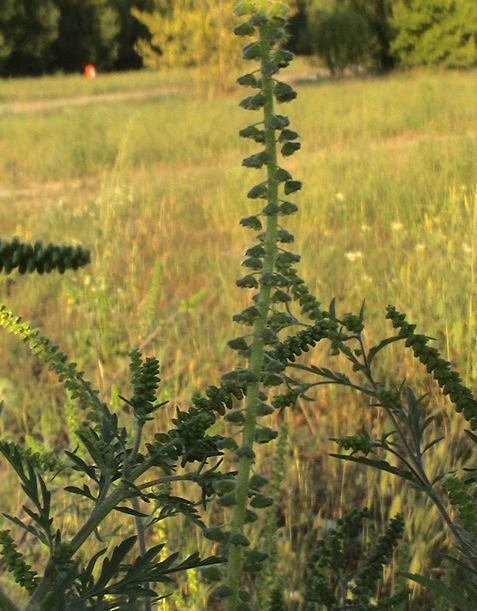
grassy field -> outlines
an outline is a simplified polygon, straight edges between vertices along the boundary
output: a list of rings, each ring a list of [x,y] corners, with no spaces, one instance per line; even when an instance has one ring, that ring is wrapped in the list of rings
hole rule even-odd
[[[234,362],[225,342],[238,333],[231,320],[247,298],[234,284],[249,237],[239,226],[240,218],[253,212],[254,204],[244,196],[253,183],[253,174],[241,168],[241,158],[252,151],[236,134],[250,119],[237,107],[241,93],[209,98],[188,92],[189,76],[145,73],[102,77],[91,83],[76,76],[1,83],[0,92],[0,225],[2,238],[80,243],[92,250],[94,263],[83,271],[63,277],[0,277],[1,299],[18,314],[40,327],[78,362],[108,398],[124,389],[128,347],[140,344],[162,361],[162,396],[170,401],[169,413],[220,376]],[[472,388],[477,380],[475,329],[477,241],[477,73],[409,73],[378,79],[312,82],[296,73],[298,100],[283,109],[302,138],[302,151],[285,164],[305,185],[299,196],[300,214],[291,221],[303,273],[325,305],[335,296],[340,311],[357,311],[366,298],[369,345],[390,332],[384,321],[384,306],[393,303],[419,325],[419,331],[430,334]],[[433,510],[420,505],[392,478],[343,465],[326,456],[335,447],[327,438],[358,430],[362,424],[381,431],[382,420],[371,417],[364,403],[346,392],[329,388],[285,416],[289,427],[288,465],[283,487],[279,537],[283,571],[293,610],[295,592],[300,590],[304,561],[327,523],[355,505],[371,505],[380,519],[401,510],[406,512],[411,572],[438,569],[441,559],[434,552],[446,537]],[[0,434],[54,447],[67,444],[67,418],[60,389],[52,376],[14,339],[1,336],[0,393],[6,404],[0,422]],[[435,473],[462,462],[462,447],[456,442],[464,427],[463,421],[442,417],[447,441],[434,449]],[[1,111],[1,104],[91,95],[91,104],[23,112]],[[381,365],[394,379],[415,375],[417,388],[426,388],[422,371],[415,369],[400,348],[390,349]],[[179,90],[151,99],[97,101],[95,93],[145,90],[179,83]],[[172,529],[167,533],[170,549],[181,548],[181,533]],[[313,361],[329,365],[331,358],[317,350]],[[430,410],[447,406],[434,392]],[[416,599],[414,608],[438,608]],[[5,473],[0,475],[3,491],[8,484]],[[15,491],[12,503],[22,504]],[[202,603],[192,599],[190,609]]]

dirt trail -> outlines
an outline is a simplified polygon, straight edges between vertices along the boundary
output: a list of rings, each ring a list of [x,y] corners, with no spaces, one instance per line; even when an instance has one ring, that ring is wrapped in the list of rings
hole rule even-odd
[[[177,93],[178,87],[159,87],[140,91],[122,91],[72,97],[47,100],[19,101],[0,103],[0,114],[9,113],[39,112],[71,106],[80,106],[102,102],[129,100],[142,100],[155,98]]]

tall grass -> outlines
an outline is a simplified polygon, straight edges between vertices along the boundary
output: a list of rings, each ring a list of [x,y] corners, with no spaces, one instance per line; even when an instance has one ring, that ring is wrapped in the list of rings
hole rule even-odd
[[[246,148],[234,135],[247,119],[236,110],[237,96],[206,100],[183,94],[149,101],[119,102],[20,115],[0,115],[0,224],[3,236],[68,241],[74,238],[93,250],[94,265],[77,277],[65,279],[58,291],[58,279],[1,278],[1,299],[73,354],[82,355],[80,366],[95,372],[106,397],[124,377],[123,358],[131,343],[144,343],[160,360],[171,412],[207,382],[214,382],[234,357],[223,346],[233,333],[231,317],[244,295],[233,288],[246,238],[237,227],[237,219],[249,213],[244,195],[251,181],[236,164]],[[476,378],[473,337],[475,304],[477,143],[473,130],[477,117],[476,73],[411,73],[382,79],[298,85],[299,99],[290,109],[291,122],[303,136],[303,154],[293,158],[293,174],[304,182],[298,218],[292,220],[305,277],[324,300],[336,296],[340,308],[356,310],[366,297],[369,339],[372,344],[386,303],[394,303],[422,325],[474,385]],[[392,477],[363,472],[327,459],[328,439],[356,429],[361,419],[372,419],[377,432],[381,421],[348,393],[330,388],[288,414],[289,451],[281,511],[280,557],[292,606],[308,550],[330,522],[353,504],[370,504],[381,519],[409,505],[409,494]],[[0,391],[6,403],[0,424],[3,436],[13,429],[48,446],[60,445],[67,415],[60,412],[59,389],[21,346],[1,336]],[[407,516],[410,540],[427,549],[411,547],[412,571],[426,570],[426,556],[437,566],[441,560],[431,553],[443,539],[438,523],[422,509]],[[436,449],[436,461],[445,469],[465,458],[453,442],[458,423],[444,419],[448,441]],[[382,365],[399,379],[413,366],[397,348]],[[171,530],[168,535],[172,547],[183,535]],[[140,87],[142,76],[128,75],[127,88],[137,79]],[[142,324],[154,312],[150,325]]]

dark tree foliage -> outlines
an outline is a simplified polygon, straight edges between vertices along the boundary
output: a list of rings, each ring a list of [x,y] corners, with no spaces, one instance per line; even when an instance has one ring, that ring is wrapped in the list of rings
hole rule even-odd
[[[87,63],[94,63],[99,70],[112,70],[137,69],[142,66],[142,60],[135,51],[135,45],[138,38],[147,39],[149,34],[144,26],[135,19],[130,8],[151,12],[158,10],[159,0],[0,0],[0,76],[38,75],[59,70],[66,72],[82,71]]]
[[[297,0],[295,13],[290,17],[287,27],[287,37],[286,48],[295,54],[308,55],[312,55],[312,46],[310,36],[308,36],[309,12],[306,0]]]
[[[391,51],[391,44],[393,32],[391,23],[392,15],[392,0],[347,0],[347,3],[359,14],[365,18],[374,37],[372,55],[374,67],[380,72],[389,72],[395,65],[395,59]]]
[[[332,74],[340,74],[347,68],[369,67],[371,61],[373,45],[373,34],[366,19],[351,6],[338,2],[331,11],[317,10],[311,23],[312,43],[314,51],[321,56]]]
[[[118,38],[120,31],[120,22],[118,14],[113,8],[114,4],[106,0],[55,0],[60,11],[59,28],[58,37],[53,46],[56,59],[56,68],[67,72],[82,71],[87,63],[94,63],[99,70],[108,69],[115,61],[118,54]]]
[[[53,0],[1,0],[0,13],[0,74],[11,76],[18,74],[41,74],[47,70],[53,60],[52,45],[58,34],[59,11]]]
[[[396,66],[437,65],[453,68],[470,67],[477,62],[477,0],[357,0],[288,0],[292,10],[288,26],[286,48],[298,54],[320,53],[331,69],[338,72],[344,67],[360,66],[387,73]],[[132,9],[166,18],[173,12],[174,0],[0,0],[0,76],[38,75],[57,71],[72,72],[82,71],[87,63],[93,63],[99,71],[137,69],[143,67],[143,60],[136,50],[139,41],[151,42],[150,32],[133,14]]]

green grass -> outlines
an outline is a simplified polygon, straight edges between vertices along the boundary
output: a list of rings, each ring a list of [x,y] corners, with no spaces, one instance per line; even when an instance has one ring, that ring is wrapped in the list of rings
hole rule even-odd
[[[144,342],[162,361],[163,397],[170,400],[169,414],[194,392],[217,380],[234,358],[224,343],[238,331],[230,320],[247,298],[233,283],[241,273],[240,262],[250,238],[237,222],[255,209],[245,195],[254,180],[240,166],[242,157],[253,150],[236,133],[250,120],[237,106],[241,94],[209,99],[182,91],[152,100],[118,101],[34,112],[0,114],[0,221],[3,237],[62,242],[76,241],[93,250],[93,265],[78,273],[44,278],[1,277],[1,300],[44,330],[76,359],[108,396],[124,381],[127,347]],[[283,165],[305,184],[299,198],[300,214],[292,220],[297,252],[303,254],[302,271],[326,305],[335,295],[341,311],[357,310],[366,298],[370,345],[390,330],[383,325],[385,305],[392,302],[419,324],[419,330],[434,337],[473,387],[477,379],[475,333],[477,238],[477,72],[460,73],[411,73],[376,79],[298,84],[298,101],[283,110],[301,136],[302,151]],[[367,406],[348,393],[330,388],[286,415],[290,429],[289,457],[281,510],[284,525],[280,532],[280,555],[289,591],[298,589],[305,559],[327,521],[354,504],[372,504],[380,518],[405,508],[412,495],[390,476],[359,470],[326,458],[334,448],[327,438],[358,429],[361,422],[370,423],[376,433],[383,427],[381,419],[368,413]],[[0,390],[6,402],[0,425],[2,435],[33,435],[49,447],[65,444],[66,419],[61,394],[53,378],[14,339],[1,337]],[[91,83],[77,76],[1,83],[0,102],[84,95],[89,86],[93,92],[144,89],[164,83],[186,82],[188,76],[145,73],[106,76]],[[443,538],[439,521],[429,519],[428,510],[420,506],[407,516],[413,561],[410,571],[425,570],[425,555],[440,563],[433,550]],[[434,449],[435,471],[460,461],[462,452],[456,441],[464,423],[445,417],[446,442]],[[411,372],[421,385],[422,374],[398,348],[389,351],[381,366],[397,379]],[[181,547],[181,532],[168,532],[169,548]],[[329,364],[327,355],[317,350],[312,359]],[[434,405],[445,405],[432,387]]]
[[[90,96],[118,92],[128,92],[163,87],[180,86],[191,82],[190,74],[178,71],[160,72],[144,70],[140,72],[130,72],[99,74],[96,79],[89,80],[82,74],[45,76],[41,77],[3,79],[0,88],[0,103],[22,102],[58,99],[85,95]]]

